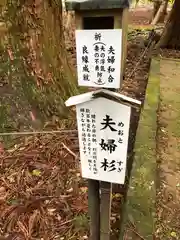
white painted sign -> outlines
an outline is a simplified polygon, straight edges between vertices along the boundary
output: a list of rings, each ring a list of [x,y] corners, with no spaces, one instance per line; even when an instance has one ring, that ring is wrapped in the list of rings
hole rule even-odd
[[[78,78],[78,82],[79,86],[99,87],[110,88],[119,88],[120,86],[121,63],[122,41],[122,29],[111,29],[109,30],[76,30],[76,42],[77,62]]]
[[[78,128],[79,135],[80,153],[82,173],[82,177],[92,179],[120,184],[124,184],[126,168],[127,151],[130,119],[131,107],[109,100],[105,98],[98,98],[96,99],[79,104],[76,107],[77,112]]]

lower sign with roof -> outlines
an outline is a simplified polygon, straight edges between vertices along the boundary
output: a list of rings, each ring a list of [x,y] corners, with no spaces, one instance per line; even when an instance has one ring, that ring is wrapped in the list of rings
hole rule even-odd
[[[140,102],[126,97],[117,93],[106,90],[101,90],[84,94],[70,98],[66,103],[67,106],[76,105],[80,150],[80,154],[82,173],[82,177],[90,179],[115,183],[120,184],[124,184],[126,171],[127,150],[128,144],[131,109],[131,105],[125,104],[112,100],[114,97],[119,100],[123,98],[131,103],[133,100],[135,104],[140,104]],[[104,93],[99,95],[99,97],[94,98],[94,93]]]

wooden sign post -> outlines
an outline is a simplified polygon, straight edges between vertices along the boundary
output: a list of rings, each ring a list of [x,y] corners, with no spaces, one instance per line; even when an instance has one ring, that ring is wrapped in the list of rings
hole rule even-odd
[[[76,96],[69,99],[66,103],[67,106],[76,105],[80,148],[82,176],[88,179],[89,212],[91,223],[90,230],[91,236],[91,240],[109,240],[110,236],[110,223],[111,201],[112,183],[123,184],[124,182],[126,170],[126,161],[130,115],[130,107],[120,101],[127,97],[111,92],[121,87],[124,71],[126,55],[128,10],[129,6],[129,0],[66,0],[66,9],[75,11],[76,29],[76,42],[77,60],[78,82],[79,86],[84,86],[98,88],[106,88],[110,90],[101,90]],[[130,104],[134,103],[134,99],[128,99]],[[99,188],[99,180],[101,184]],[[136,104],[141,104],[137,101]]]
[[[126,166],[129,132],[131,108],[135,105],[140,105],[140,102],[109,90],[103,89],[83,94],[69,98],[66,102],[66,106],[76,105],[80,151],[81,167],[82,177],[86,178],[93,182],[101,181],[101,183],[109,183],[124,184],[126,172]],[[101,225],[101,234],[94,224],[97,223],[97,219],[100,205],[97,207],[97,201],[99,204],[99,195],[96,203],[96,199],[89,202],[91,222],[91,235],[92,239],[97,239],[100,233],[100,239],[103,240],[109,239],[110,223],[109,225],[110,215],[110,210],[111,196],[108,198],[103,196],[103,190],[101,196],[101,215],[100,219]],[[92,183],[90,192],[98,193],[94,190],[94,185]],[[98,212],[91,212],[95,205]],[[94,195],[89,195],[89,199],[93,199]],[[94,214],[92,217],[91,213]]]
[[[119,39],[119,44],[122,50],[121,53],[121,62],[119,63],[121,66],[121,79],[123,79],[124,70],[127,51],[127,37],[128,23],[128,19],[129,7],[131,0],[65,0],[66,9],[70,11],[75,11],[76,30],[95,30],[99,29],[103,30],[108,29],[108,30],[113,29],[117,29],[122,30],[122,38]],[[112,40],[113,36],[108,37]]]
[[[110,182],[111,183],[124,184],[126,166],[127,152],[129,130],[131,109],[131,104],[140,105],[140,102],[120,94],[112,92],[109,90],[102,89],[71,97],[65,102],[66,106],[71,106],[76,105],[76,111],[78,123],[78,128],[80,149],[82,173],[82,177],[89,179],[94,179],[94,180]]]

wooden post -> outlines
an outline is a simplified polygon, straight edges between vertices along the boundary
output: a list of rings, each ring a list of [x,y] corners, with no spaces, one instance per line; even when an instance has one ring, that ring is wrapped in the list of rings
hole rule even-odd
[[[88,208],[90,219],[90,239],[93,240],[99,240],[100,238],[100,203],[99,186],[99,181],[89,179],[88,182],[88,202],[89,210]]]
[[[100,240],[109,240],[110,238],[110,226],[111,206],[112,185],[113,184],[106,182],[101,182],[100,187],[101,191],[100,210]],[[114,16],[109,17],[107,12],[106,10],[102,11],[96,11],[95,9],[95,11],[88,13],[89,12],[83,13],[84,24],[83,22],[84,28],[85,29],[113,29],[114,27]],[[120,14],[118,16],[117,12],[115,15],[119,18]],[[88,197],[92,198],[92,195]],[[93,228],[93,222],[91,228]],[[93,209],[95,208],[94,206]]]
[[[99,185],[99,181],[88,179],[88,209],[90,220],[90,240],[100,240],[100,198]],[[80,13],[76,12],[76,18],[75,16],[76,25],[76,29],[80,30],[81,29],[85,29],[84,27],[83,18]]]
[[[127,29],[127,17],[129,4],[129,0],[125,0],[122,4],[119,0],[113,2],[109,0],[105,0],[101,1],[100,0],[92,1],[86,1],[81,3],[75,0],[76,1],[68,1],[66,5],[67,9],[71,10],[75,10],[76,29],[80,30],[81,29],[91,30],[100,29],[122,29],[122,45],[121,68],[121,85],[123,78],[125,65],[126,53]],[[111,204],[112,184],[107,182],[101,182],[101,201],[100,201],[99,190],[99,182],[92,180],[88,180],[88,184],[89,192],[88,196],[89,200],[89,211],[91,222],[91,240],[110,240],[110,226]],[[115,89],[111,89],[111,91],[116,91]],[[120,39],[119,40],[119,44],[121,44]],[[100,207],[100,203],[101,202],[101,209]],[[102,210],[100,214],[100,209]]]
[[[107,182],[101,182],[101,211],[100,220],[101,218],[100,225],[100,240],[109,240],[110,238],[110,226],[111,208],[111,200],[112,188],[112,184]]]

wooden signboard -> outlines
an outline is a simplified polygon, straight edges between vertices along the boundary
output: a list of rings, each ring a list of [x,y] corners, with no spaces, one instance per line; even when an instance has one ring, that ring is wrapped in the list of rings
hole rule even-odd
[[[92,101],[81,104],[76,107],[77,111],[77,115],[79,138],[80,150],[82,173],[82,177],[96,180],[109,182],[113,183],[124,184],[126,169],[127,148],[128,144],[129,125],[130,119],[130,107],[112,101],[104,98],[99,98]]]
[[[103,97],[93,98],[94,91],[77,96],[71,97],[66,103],[67,106],[76,105],[76,109],[77,117],[80,152],[81,165],[82,173],[82,177],[102,181],[120,184],[124,184],[126,169],[127,152],[131,110],[131,106]],[[140,106],[140,102],[124,96],[120,94],[112,92],[108,90],[99,90],[110,96],[116,96],[119,100],[122,98],[127,100],[130,104],[134,103]]]
[[[112,29],[108,30],[76,30],[76,46],[77,58],[78,80],[78,84],[81,86],[95,87],[114,88],[118,89],[120,87],[121,63],[122,30],[120,29]]]

